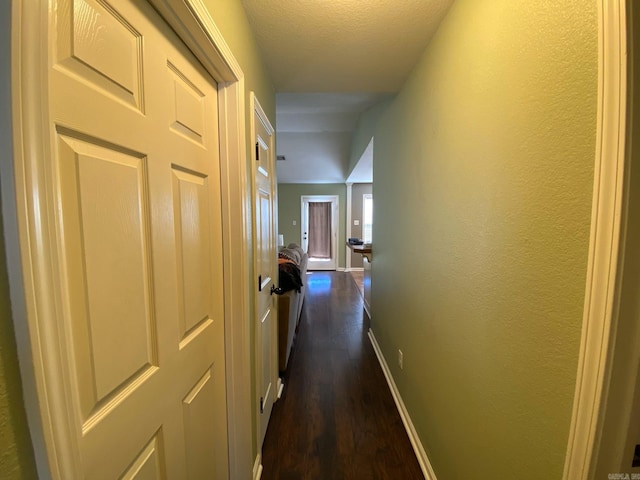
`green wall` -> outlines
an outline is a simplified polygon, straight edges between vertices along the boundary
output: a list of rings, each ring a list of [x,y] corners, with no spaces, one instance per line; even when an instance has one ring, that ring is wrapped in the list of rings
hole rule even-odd
[[[597,68],[597,12],[594,0],[565,0],[561,2],[533,2],[529,0],[456,0],[398,97],[377,124],[374,154],[374,257],[372,267],[372,327],[439,479],[475,478],[561,479],[567,445],[580,341],[590,224],[596,125]],[[404,350],[404,371],[396,367],[397,349]]]
[[[247,122],[247,134],[249,134],[250,117],[254,114],[250,111],[249,92],[254,91],[260,103],[275,129],[275,91],[270,77],[263,62],[243,7],[240,0],[203,0],[215,23],[242,69],[245,76]],[[251,146],[252,142],[249,136],[247,145]]]
[[[361,114],[356,130],[353,134],[349,162],[347,170],[347,177],[349,176],[357,164],[369,143],[371,139],[374,135],[377,123],[392,102],[392,99],[387,99],[380,102]]]
[[[345,268],[346,244],[345,228],[346,222],[346,184],[278,184],[278,233],[284,235],[285,244],[294,243],[301,244],[301,196],[306,195],[339,195],[339,200],[338,263],[338,267]],[[293,224],[294,220],[296,223],[295,227]]]
[[[0,217],[0,278],[0,479],[26,479],[37,478],[34,456],[28,429],[16,349],[15,335],[13,327],[5,253],[4,234]]]
[[[12,317],[8,280],[3,224],[0,204],[0,479],[27,479],[36,478],[36,470],[34,456],[27,424]],[[0,2],[0,157],[7,162],[12,156],[11,144],[10,85],[10,62],[11,2]]]

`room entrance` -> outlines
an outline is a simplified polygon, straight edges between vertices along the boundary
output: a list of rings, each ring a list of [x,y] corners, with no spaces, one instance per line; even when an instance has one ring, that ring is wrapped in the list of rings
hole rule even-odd
[[[308,270],[336,270],[337,264],[338,196],[301,196],[301,230],[302,246],[309,256]]]

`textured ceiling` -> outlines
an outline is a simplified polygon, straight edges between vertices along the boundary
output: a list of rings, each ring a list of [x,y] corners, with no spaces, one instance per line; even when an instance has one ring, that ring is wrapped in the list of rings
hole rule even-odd
[[[326,131],[343,132],[347,131],[351,132],[355,130],[361,113],[388,97],[386,94],[356,93],[340,93],[336,94],[322,93],[311,93],[307,94],[293,93],[281,93],[276,95],[276,120],[278,132],[321,132]]]
[[[241,0],[263,57],[278,93],[276,104],[277,154],[285,156],[287,160],[277,162],[278,183],[323,183],[346,182],[352,136],[362,112],[399,91],[454,0]],[[369,150],[357,172],[357,178],[370,178],[372,154]]]
[[[241,0],[246,12],[267,66],[278,92],[397,92],[414,66],[453,0]]]

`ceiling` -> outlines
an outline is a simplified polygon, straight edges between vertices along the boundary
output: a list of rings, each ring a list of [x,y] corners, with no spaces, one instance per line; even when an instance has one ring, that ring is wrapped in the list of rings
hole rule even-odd
[[[342,183],[346,181],[352,137],[361,114],[378,102],[399,91],[451,4],[452,0],[284,0],[241,0],[277,92],[276,103],[277,154],[285,156],[286,160],[278,162],[278,182],[283,183]]]

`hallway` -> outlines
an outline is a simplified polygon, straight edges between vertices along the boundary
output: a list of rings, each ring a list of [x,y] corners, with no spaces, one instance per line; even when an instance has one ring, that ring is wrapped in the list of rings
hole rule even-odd
[[[310,479],[423,479],[421,471],[368,336],[369,320],[363,315],[362,298],[350,274],[342,272],[312,272],[307,277],[307,291],[299,330],[284,381],[285,385],[282,397],[275,405],[263,447],[263,480]]]

